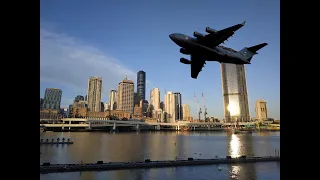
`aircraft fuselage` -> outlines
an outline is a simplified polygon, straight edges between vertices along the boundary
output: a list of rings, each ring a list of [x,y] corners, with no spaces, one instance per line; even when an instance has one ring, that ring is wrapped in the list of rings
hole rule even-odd
[[[210,47],[210,42],[201,41],[201,40],[183,34],[175,33],[174,34],[170,34],[170,39],[174,42],[180,47],[185,49],[185,53],[183,54],[191,54],[189,55],[195,54],[199,55],[206,59],[208,61],[216,61],[225,63],[242,64],[250,64],[250,62],[246,60],[244,56],[239,53],[234,52],[230,50],[223,48],[219,46]]]

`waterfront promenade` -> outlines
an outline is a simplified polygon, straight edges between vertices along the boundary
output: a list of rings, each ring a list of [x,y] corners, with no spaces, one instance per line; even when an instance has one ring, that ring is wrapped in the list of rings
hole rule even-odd
[[[142,162],[113,162],[103,163],[101,160],[96,163],[84,164],[53,164],[45,163],[42,165],[40,165],[40,173],[48,173],[65,172],[88,171],[99,171],[118,170],[122,169],[145,168],[159,168],[163,167],[182,166],[206,165],[219,164],[242,163],[267,162],[273,161],[276,162],[280,162],[280,157],[276,156],[269,156],[265,157],[249,157],[231,158],[231,157],[216,159],[198,159],[188,158],[188,160],[151,161],[149,159]]]

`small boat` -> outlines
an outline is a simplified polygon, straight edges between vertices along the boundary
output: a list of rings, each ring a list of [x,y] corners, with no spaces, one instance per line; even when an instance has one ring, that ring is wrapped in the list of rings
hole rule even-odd
[[[252,134],[252,131],[248,131],[247,129],[247,131],[241,130],[237,130],[233,133],[236,134]]]

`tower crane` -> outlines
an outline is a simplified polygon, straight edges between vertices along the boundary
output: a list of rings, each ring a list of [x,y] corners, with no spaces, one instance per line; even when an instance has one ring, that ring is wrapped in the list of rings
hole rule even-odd
[[[207,110],[204,98],[204,94],[202,92],[202,99],[204,107],[204,120],[206,121]]]
[[[199,109],[199,103],[196,97],[196,93],[194,91],[194,96],[197,107],[197,108],[199,111],[198,110],[199,122],[201,119],[201,114],[202,112],[200,107]]]

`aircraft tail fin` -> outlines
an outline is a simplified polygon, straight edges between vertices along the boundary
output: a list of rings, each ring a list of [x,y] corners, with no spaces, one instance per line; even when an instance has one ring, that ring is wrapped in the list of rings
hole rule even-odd
[[[241,55],[245,56],[247,61],[250,62],[253,56],[259,53],[256,52],[261,49],[267,45],[268,45],[267,43],[263,43],[261,44],[250,47],[246,47],[239,51],[238,53],[243,54]]]

